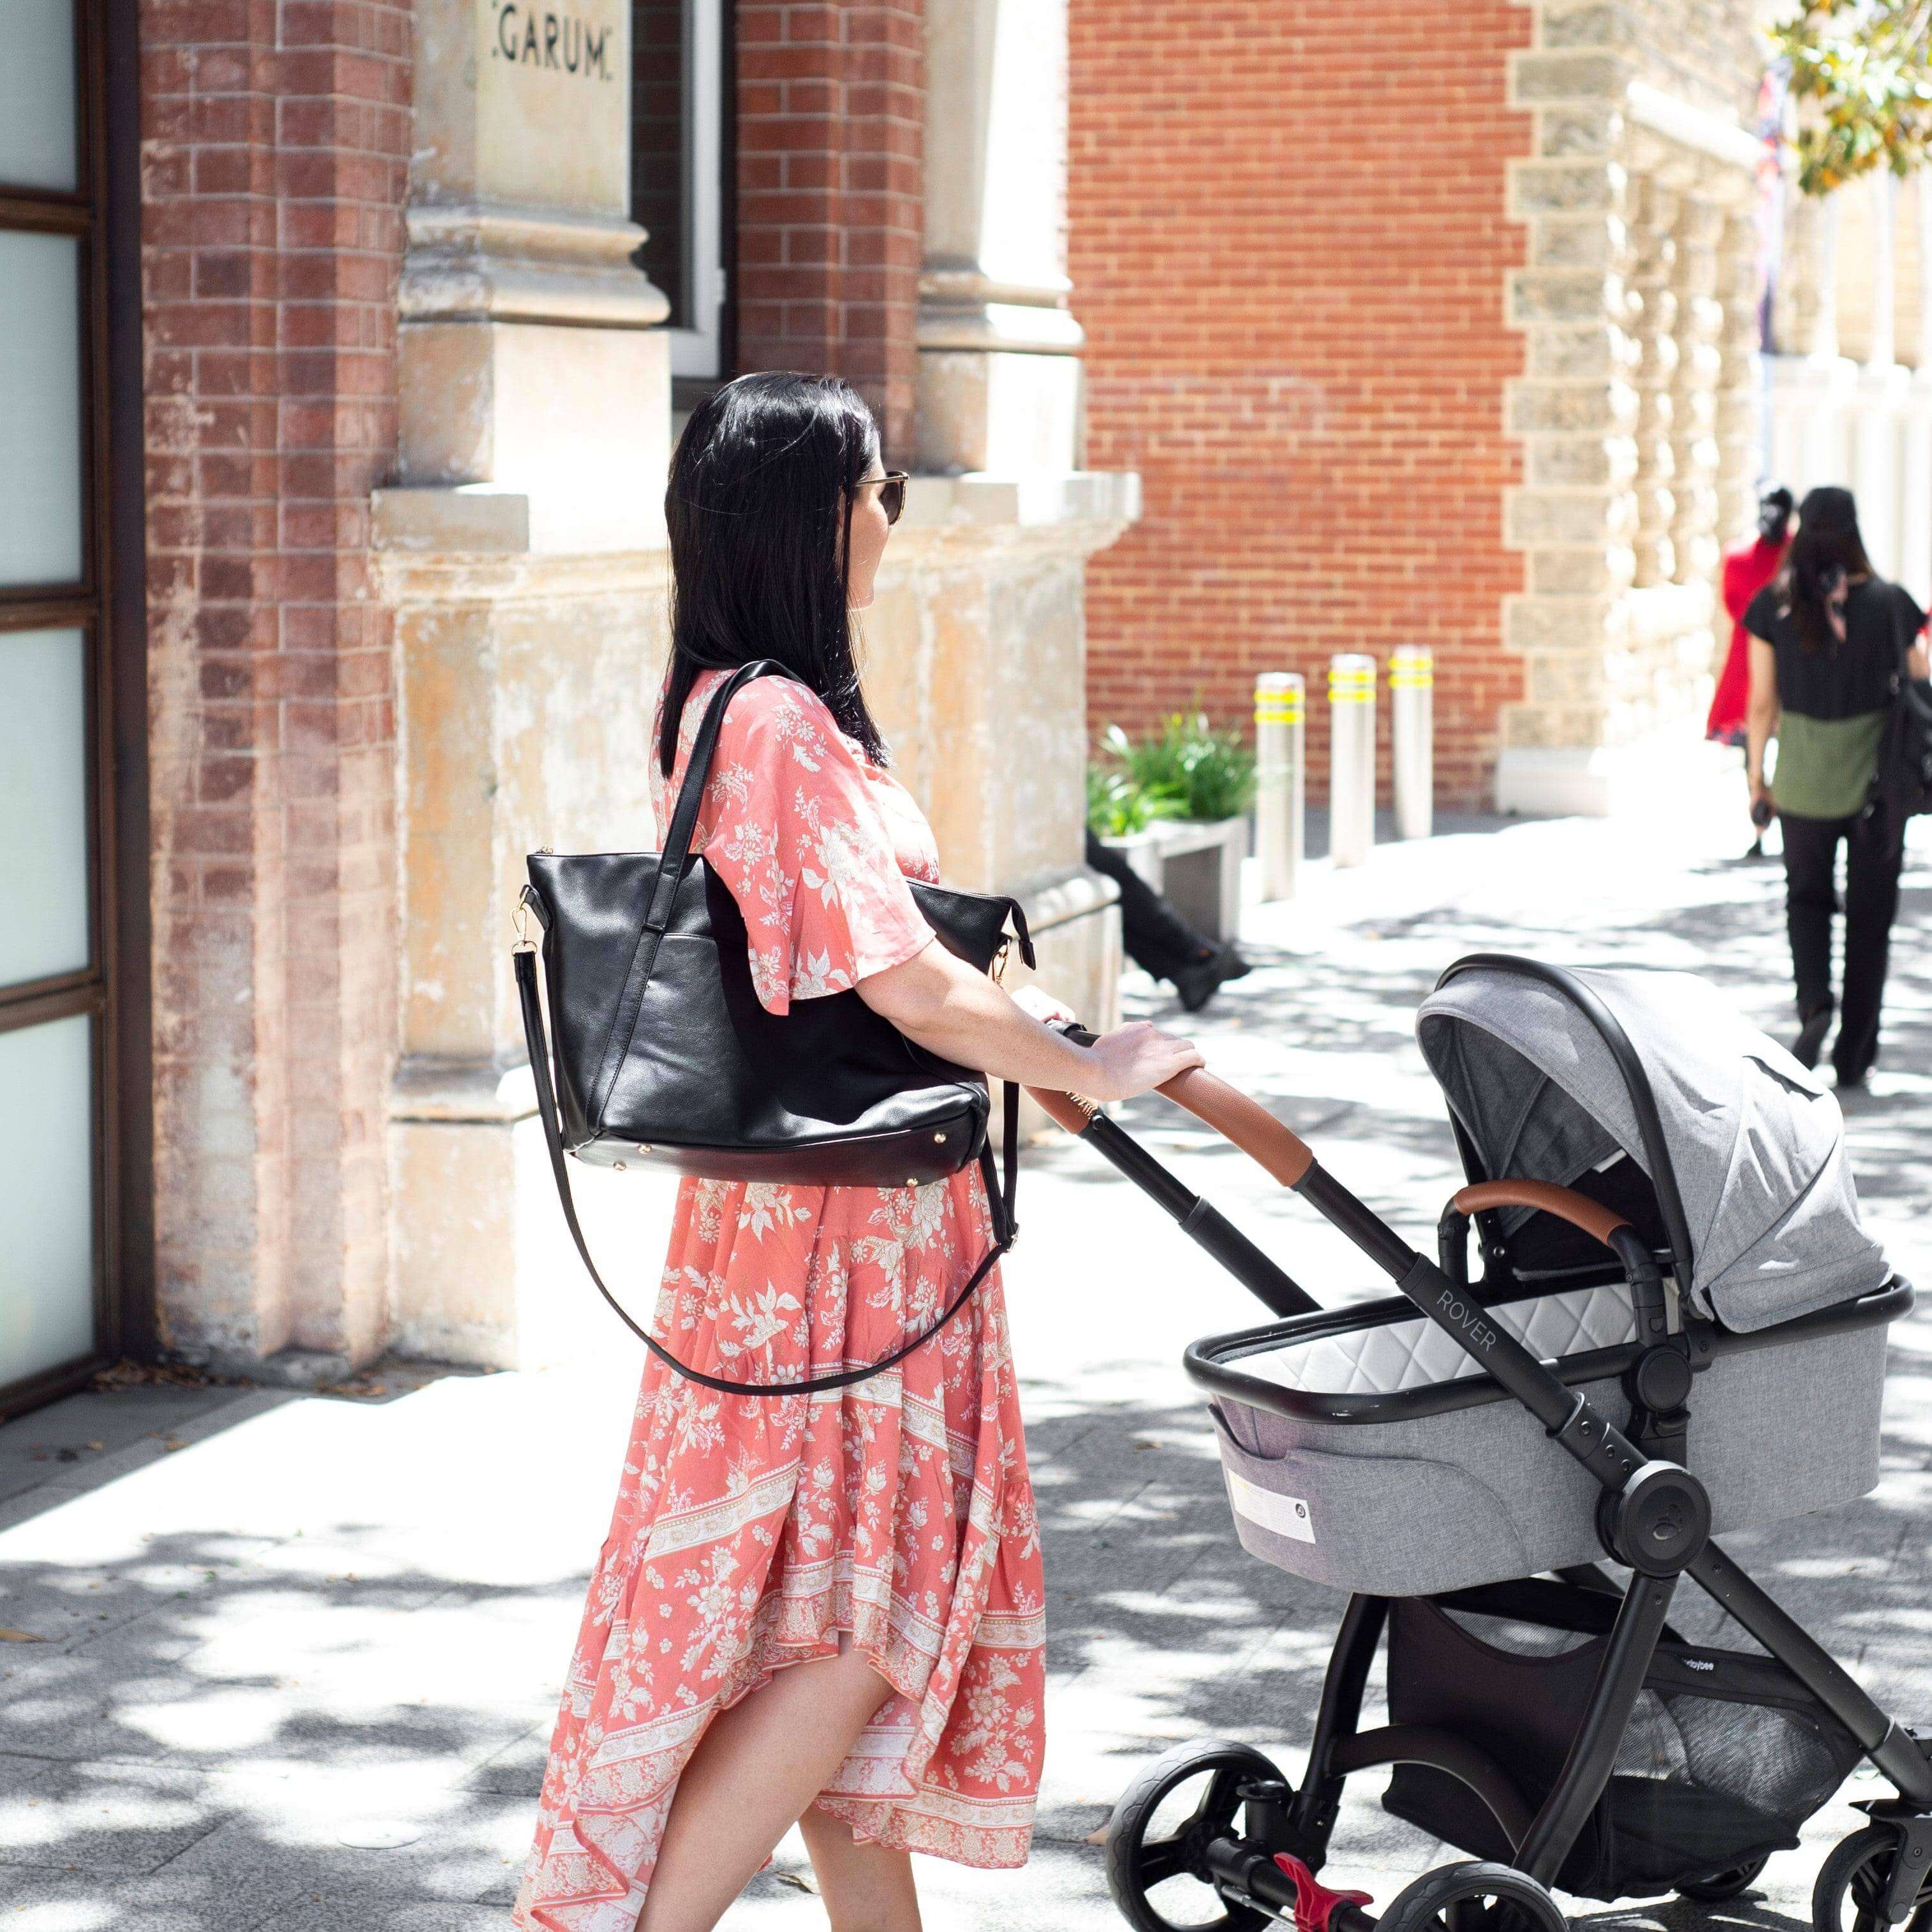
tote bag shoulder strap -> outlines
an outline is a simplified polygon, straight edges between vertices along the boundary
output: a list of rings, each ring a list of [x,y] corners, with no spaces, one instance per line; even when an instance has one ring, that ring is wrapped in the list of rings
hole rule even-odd
[[[783,666],[772,660],[755,660],[737,668],[720,685],[708,705],[687,761],[686,775],[675,805],[650,899],[637,934],[623,987],[614,1010],[598,1070],[588,1095],[590,1118],[600,1120],[629,1047],[663,938],[668,928],[727,708],[731,700],[746,684],[765,674],[790,675]]]
[[[644,922],[646,929],[661,934],[668,927],[678,880],[687,858],[727,709],[732,698],[747,684],[764,675],[790,676],[785,667],[772,660],[755,660],[736,668],[719,686],[708,705],[687,762],[686,774],[666,835],[657,881]]]

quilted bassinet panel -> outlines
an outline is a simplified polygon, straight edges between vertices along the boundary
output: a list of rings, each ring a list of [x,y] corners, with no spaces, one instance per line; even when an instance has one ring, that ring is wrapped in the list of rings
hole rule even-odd
[[[1299,1575],[1343,1590],[1396,1596],[1434,1593],[1595,1561],[1604,1555],[1594,1527],[1597,1486],[1514,1400],[1484,1400],[1431,1416],[1353,1420],[1276,1414],[1219,1394],[1210,1406],[1238,1536],[1251,1553]],[[1792,1516],[1856,1498],[1876,1485],[1887,1330],[1880,1324],[1721,1355],[1695,1379],[1687,1460],[1709,1490],[1718,1532]],[[1421,1319],[1362,1328],[1240,1358],[1228,1366],[1294,1390],[1385,1394],[1462,1378],[1474,1368],[1442,1331]],[[1546,1360],[1628,1340],[1632,1331],[1627,1291],[1604,1288],[1492,1309]],[[1629,1405],[1612,1378],[1579,1390],[1621,1424]]]
[[[1336,1394],[1384,1394],[1424,1387],[1480,1373],[1480,1367],[1454,1338],[1434,1322],[1419,1316],[1413,1320],[1366,1327],[1240,1360],[1244,1371],[1288,1388]],[[1489,1317],[1542,1360],[1550,1360],[1632,1341],[1636,1332],[1630,1294],[1622,1285],[1610,1285],[1495,1306]]]

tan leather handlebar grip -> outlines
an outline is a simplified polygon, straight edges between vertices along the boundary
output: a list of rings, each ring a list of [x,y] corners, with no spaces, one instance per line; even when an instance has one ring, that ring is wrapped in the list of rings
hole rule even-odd
[[[1185,1071],[1156,1090],[1221,1134],[1252,1158],[1284,1186],[1296,1186],[1313,1165],[1314,1156],[1306,1144],[1256,1101],[1201,1068]],[[1026,1090],[1055,1123],[1076,1135],[1084,1131],[1091,1118],[1092,1106],[1069,1094],[1028,1086]]]
[[[1631,1226],[1627,1218],[1573,1190],[1552,1184],[1526,1180],[1504,1180],[1466,1186],[1453,1197],[1453,1207],[1466,1215],[1506,1207],[1523,1207],[1545,1212],[1565,1220],[1607,1246],[1614,1232]]]
[[[1220,1133],[1253,1159],[1285,1186],[1296,1186],[1313,1165],[1315,1157],[1306,1144],[1255,1100],[1202,1068],[1190,1069],[1156,1090]]]

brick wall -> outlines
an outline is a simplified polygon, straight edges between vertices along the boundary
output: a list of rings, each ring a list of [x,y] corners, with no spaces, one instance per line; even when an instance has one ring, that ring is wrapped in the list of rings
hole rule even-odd
[[[394,1038],[394,713],[390,638],[368,569],[368,492],[392,466],[395,445],[395,299],[410,136],[410,33],[408,0],[142,0],[142,208],[153,815],[158,1274],[163,1337],[173,1346],[265,1354],[286,1346],[362,1357],[380,1345],[388,1290],[385,1118]]]
[[[1216,716],[1247,717],[1256,671],[1300,669],[1310,676],[1311,770],[1326,782],[1325,661],[1330,652],[1425,642],[1436,649],[1438,794],[1446,801],[1479,797],[1494,765],[1499,707],[1520,696],[1521,666],[1501,648],[1502,598],[1522,588],[1521,559],[1502,548],[1503,490],[1519,479],[1519,458],[1504,434],[1503,383],[1522,370],[1522,340],[1504,325],[1504,276],[1522,262],[1522,230],[1506,214],[1504,162],[1530,150],[1530,117],[1505,106],[1507,50],[1528,44],[1531,14],[1509,0],[1425,0],[1314,10],[1261,0],[1174,0],[1160,8],[1071,0],[1070,250],[1074,309],[1088,333],[1088,466],[1140,470],[1146,488],[1144,520],[1088,566],[1089,722],[1138,726],[1198,698]]]
[[[782,368],[841,374],[860,390],[880,418],[889,456],[904,467],[913,446],[914,338],[922,242],[922,0],[837,0],[823,4],[742,4],[735,10],[737,54],[737,360],[741,370]]]

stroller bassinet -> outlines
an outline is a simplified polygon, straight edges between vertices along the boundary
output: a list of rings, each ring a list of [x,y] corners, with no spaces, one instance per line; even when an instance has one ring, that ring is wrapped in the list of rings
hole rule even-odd
[[[1468,1181],[1442,1215],[1435,1261],[1417,1252],[1265,1109],[1199,1070],[1162,1089],[1244,1149],[1366,1253],[1399,1291],[1395,1298],[1330,1312],[1095,1107],[1040,1093],[1047,1110],[1128,1175],[1281,1319],[1190,1347],[1188,1371],[1208,1390],[1240,1540],[1268,1562],[1349,1592],[1298,1784],[1252,1744],[1222,1737],[1179,1745],[1147,1766],[1119,1800],[1106,1833],[1108,1888],[1136,1932],[1177,1932],[1165,1900],[1205,1886],[1232,1929],[1291,1920],[1303,1932],[1568,1932],[1550,1886],[1609,1899],[1674,1889],[1706,1902],[1737,1897],[1863,1756],[1894,1787],[1820,1873],[1814,1932],[1932,1924],[1932,1764],[1922,1736],[1898,1724],[1714,1541],[1712,1532],[1780,1520],[1856,1496],[1876,1482],[1887,1326],[1912,1299],[1860,1227],[1835,1102],[1788,1054],[1732,1016],[1712,990],[1680,974],[1565,972],[1532,961],[1480,955],[1453,966],[1418,1016],[1421,1048],[1444,1091]],[[1319,1880],[1348,1776],[1392,1766],[1384,1805],[1473,1858],[1418,1876],[1377,1918]],[[1690,1642],[1670,1621],[1674,1592],[1690,1582],[1758,1648]],[[1388,1721],[1362,1725],[1371,1662],[1386,1642]]]
[[[1852,1499],[1876,1484],[1887,1328],[1910,1299],[1859,1225],[1836,1101],[1785,1052],[1736,1017],[1705,982],[1676,973],[1579,972],[1642,1059],[1654,1106],[1646,1121],[1610,1043],[1564,989],[1501,961],[1459,970],[1419,1010],[1418,1038],[1447,1096],[1469,1179],[1551,1181],[1604,1203],[1634,1222],[1667,1271],[1672,1329],[1694,1317],[1696,1388],[1688,1432],[1673,1454],[1708,1490],[1716,1532],[1762,1523]],[[1538,1420],[1484,1376],[1454,1337],[1400,1298],[1204,1340],[1188,1352],[1190,1372],[1209,1390],[1239,1537],[1252,1553],[1316,1581],[1379,1595],[1430,1594],[1586,1562],[1600,1554],[1590,1474],[1552,1450]],[[1485,1274],[1470,1298],[1592,1404],[1618,1411],[1622,1382],[1641,1353],[1630,1291],[1603,1249],[1568,1223],[1520,1206],[1478,1215]]]

